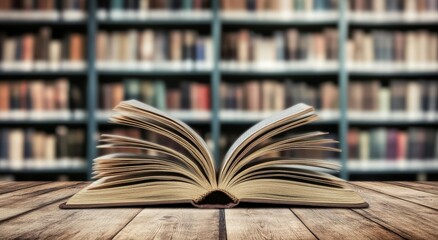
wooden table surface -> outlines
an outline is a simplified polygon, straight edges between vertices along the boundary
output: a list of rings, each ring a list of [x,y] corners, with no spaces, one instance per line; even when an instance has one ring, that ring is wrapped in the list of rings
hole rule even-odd
[[[300,208],[239,208],[223,210],[186,208],[123,208],[76,210],[60,210],[57,206],[89,183],[81,182],[0,182],[0,239],[153,239],[322,239],[438,239],[438,182],[351,182],[362,197],[369,203],[370,207],[366,209]]]

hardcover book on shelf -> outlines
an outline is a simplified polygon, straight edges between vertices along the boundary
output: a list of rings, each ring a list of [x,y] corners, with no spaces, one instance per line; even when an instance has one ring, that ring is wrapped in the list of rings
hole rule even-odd
[[[158,70],[173,70],[177,71],[184,70],[208,70],[212,68],[213,50],[212,40],[210,36],[203,36],[193,30],[157,30],[145,29],[143,30],[136,30],[109,32],[105,31],[99,31],[96,38],[96,51],[97,61],[96,65],[99,70],[107,70],[111,71],[116,70],[137,70],[141,71]]]
[[[0,128],[0,169],[11,169],[15,170],[22,169],[53,169],[60,168],[85,167],[84,150],[84,145],[85,135],[83,129],[74,129],[63,126],[56,126],[53,133],[42,129],[27,128],[25,129],[11,128]]]
[[[173,1],[151,0],[130,0],[126,1],[122,0],[105,0],[98,2],[98,8],[97,15],[99,20],[111,19],[116,21],[131,20],[150,20],[159,19],[157,20],[166,19],[208,19],[211,15],[209,10],[210,6],[210,0],[195,0]]]
[[[350,3],[350,12],[349,17],[350,21],[367,22],[418,22],[433,22],[438,19],[437,10],[438,1],[432,0],[428,1],[422,0],[417,1],[413,0],[400,1],[398,0],[389,0],[385,1],[377,0],[370,0],[366,1],[360,0],[352,0]]]
[[[135,100],[122,102],[114,108],[116,114],[110,118],[111,122],[142,129],[167,137],[169,142],[176,142],[179,147],[169,147],[175,144],[163,145],[150,141],[118,135],[102,135],[100,148],[118,149],[118,153],[101,156],[94,160],[94,178],[99,179],[73,196],[60,208],[82,208],[187,203],[202,208],[230,208],[242,203],[256,203],[298,205],[333,207],[366,207],[369,205],[344,181],[321,170],[323,169],[335,170],[339,168],[338,164],[320,159],[301,157],[292,158],[268,157],[285,150],[339,151],[326,145],[337,142],[331,139],[321,138],[327,133],[313,132],[291,135],[284,135],[296,128],[317,120],[316,114],[313,108],[304,104],[299,104],[278,113],[256,124],[240,136],[229,149],[220,168],[215,170],[214,160],[205,141],[192,129],[182,122],[159,110]],[[138,149],[143,153],[124,153],[122,149]]]
[[[405,165],[409,162],[419,162],[421,163],[434,162],[438,163],[438,150],[436,147],[438,143],[438,133],[435,128],[417,127],[408,127],[407,129],[393,128],[380,128],[363,129],[351,128],[348,134],[349,158],[351,162],[360,161],[364,163],[369,162],[381,162],[396,163],[401,165]]]
[[[281,0],[259,1],[235,0],[221,0],[221,16],[227,20],[242,20],[240,19],[255,21],[277,20],[284,21],[292,21],[296,20],[301,21],[308,21],[323,20],[328,21],[336,19],[337,15],[336,8],[337,10],[338,0]]]
[[[16,79],[8,81],[0,81],[0,119],[3,120],[60,120],[83,119],[85,112],[84,110],[85,106],[82,92],[76,84],[70,84],[69,79],[62,78],[54,80],[20,80]]]
[[[0,49],[1,57],[0,68],[4,71],[49,71],[66,70],[79,71],[85,69],[85,38],[83,34],[79,33],[66,33],[60,38],[54,38],[51,27],[43,27],[36,33],[25,33],[18,35],[2,32],[0,32]]]
[[[62,14],[63,20],[68,21],[77,21],[84,20],[86,17],[86,13],[87,5],[86,7],[87,1],[88,0],[63,0],[62,3]]]
[[[433,72],[438,70],[438,35],[434,32],[430,30],[424,29],[401,31],[402,30],[382,30],[378,29],[369,31],[365,31],[360,29],[353,30],[350,38],[347,42],[347,54],[348,68],[353,71],[375,71],[384,72],[399,71],[403,72],[416,71],[429,71]]]
[[[221,70],[236,71],[280,71],[301,70],[305,69],[312,70],[324,70],[328,71],[337,69],[338,53],[337,30],[333,28],[325,28],[321,31],[317,32],[302,31],[295,28],[291,28],[283,30],[278,30],[268,35],[246,29],[242,29],[235,32],[227,32],[223,33],[221,52],[222,59],[220,64]]]

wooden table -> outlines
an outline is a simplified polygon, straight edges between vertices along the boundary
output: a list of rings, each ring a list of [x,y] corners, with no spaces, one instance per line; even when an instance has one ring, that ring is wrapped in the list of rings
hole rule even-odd
[[[87,184],[79,182],[0,182],[0,239],[113,239],[147,239],[151,238],[164,239],[334,239],[403,239],[438,239],[438,182],[352,182],[357,191],[371,206],[366,209],[295,208],[238,208],[226,210],[183,208],[123,208],[76,210],[59,210],[58,205]]]

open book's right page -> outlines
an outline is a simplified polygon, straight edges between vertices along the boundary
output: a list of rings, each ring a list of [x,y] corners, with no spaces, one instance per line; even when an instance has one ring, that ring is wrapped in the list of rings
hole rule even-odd
[[[293,155],[293,157],[280,154],[286,151],[293,151],[297,152],[304,151],[316,153],[327,151],[340,151],[332,146],[338,142],[334,140],[321,137],[328,133],[319,132],[292,133],[293,130],[318,119],[313,108],[305,104],[298,104],[258,123],[241,135],[230,148],[225,156],[219,176],[219,188],[227,191],[242,202],[254,202],[299,205],[345,207],[367,207],[367,203],[343,180],[328,173],[328,171],[337,171],[340,164],[321,159],[309,157],[307,154],[302,156]]]

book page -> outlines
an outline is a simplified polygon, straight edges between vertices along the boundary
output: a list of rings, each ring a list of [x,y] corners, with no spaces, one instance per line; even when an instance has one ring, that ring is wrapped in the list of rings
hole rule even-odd
[[[129,101],[124,101],[117,106],[116,106],[115,110],[120,111],[124,111],[129,112],[125,114],[131,114],[144,115],[145,121],[151,121],[146,118],[152,119],[154,121],[177,131],[183,136],[190,140],[197,148],[202,154],[202,158],[196,159],[201,164],[204,166],[208,173],[208,177],[213,187],[216,186],[216,177],[215,175],[213,157],[209,151],[206,143],[193,129],[183,122],[166,113],[148,105],[140,102],[136,100],[127,100]],[[117,116],[114,117],[116,120]],[[117,123],[117,120],[114,122]]]
[[[247,141],[257,136],[257,133],[266,128],[271,128],[281,122],[285,119],[290,118],[296,118],[299,116],[306,116],[305,114],[312,112],[313,108],[305,104],[300,103],[282,111],[266,119],[261,121],[250,128],[246,131],[235,141],[226,154],[222,163],[222,167],[221,171],[223,170],[227,163],[235,152],[240,147]]]
[[[176,124],[181,126],[191,134],[207,152],[211,161],[213,161],[212,154],[208,151],[208,147],[206,143],[199,134],[195,131],[189,126],[182,121],[165,112],[148,105],[135,100],[124,101],[131,105],[149,112],[151,112],[155,114],[160,115],[176,123]]]

